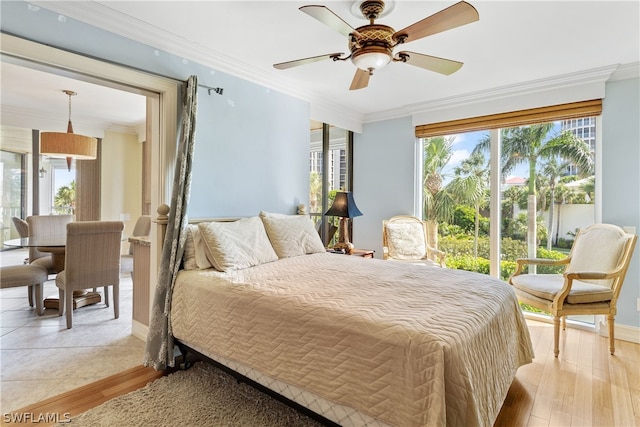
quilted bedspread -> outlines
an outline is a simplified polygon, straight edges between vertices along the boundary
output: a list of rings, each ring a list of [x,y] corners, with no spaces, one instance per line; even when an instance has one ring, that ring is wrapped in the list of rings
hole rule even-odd
[[[470,272],[333,254],[315,254],[283,259],[242,270],[225,273],[208,270],[181,271],[174,288],[171,318],[174,336],[185,343],[244,364],[277,379],[311,391],[330,401],[351,407],[393,426],[491,426],[496,419],[518,367],[532,361],[533,352],[527,328],[514,293],[508,284],[488,276]]]

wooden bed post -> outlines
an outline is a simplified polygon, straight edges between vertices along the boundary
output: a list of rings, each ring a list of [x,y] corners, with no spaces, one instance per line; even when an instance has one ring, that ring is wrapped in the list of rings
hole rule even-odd
[[[158,246],[158,252],[157,257],[158,261],[158,265],[160,265],[164,240],[166,234],[166,230],[168,222],[168,215],[170,211],[170,207],[166,204],[160,204],[157,209],[158,216],[154,222],[157,224],[157,233],[159,245]]]

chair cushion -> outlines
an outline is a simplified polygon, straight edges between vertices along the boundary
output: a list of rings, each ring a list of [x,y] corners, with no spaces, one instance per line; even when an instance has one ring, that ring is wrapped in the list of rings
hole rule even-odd
[[[44,256],[36,259],[31,262],[30,265],[39,266],[37,267],[45,268],[48,272],[50,274],[56,274],[57,272],[56,266],[54,265],[53,260],[50,254],[47,254]]]
[[[572,258],[566,272],[609,272],[615,269],[621,258],[627,240],[623,230],[617,227],[606,224],[599,224],[587,228],[579,234],[572,250]],[[611,280],[603,280],[592,279],[584,281],[591,283],[611,287]]]
[[[415,222],[399,222],[395,223],[390,223],[386,224],[385,228],[387,244],[389,250],[388,257],[403,260],[420,259],[425,257],[426,253],[426,247],[424,235],[424,229],[421,223]]]
[[[35,265],[17,265],[13,266],[5,266],[0,269],[0,288],[6,288],[22,286],[29,286],[41,284],[48,280],[48,274],[45,268]]]
[[[564,285],[564,277],[560,274],[525,274],[511,277],[511,281],[516,290],[527,293],[546,300],[552,301]],[[613,297],[613,293],[610,288],[582,281],[573,280],[572,288],[566,299],[566,303],[573,304],[579,304],[610,301]]]

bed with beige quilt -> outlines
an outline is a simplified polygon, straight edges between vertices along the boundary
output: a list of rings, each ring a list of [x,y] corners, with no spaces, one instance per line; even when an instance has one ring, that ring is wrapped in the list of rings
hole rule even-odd
[[[179,272],[173,291],[171,316],[172,334],[177,341],[341,425],[440,426],[493,426],[518,367],[532,361],[533,353],[528,331],[514,292],[505,282],[477,273],[327,253],[308,218],[262,216],[229,223],[210,222],[191,226],[184,258],[184,269]]]

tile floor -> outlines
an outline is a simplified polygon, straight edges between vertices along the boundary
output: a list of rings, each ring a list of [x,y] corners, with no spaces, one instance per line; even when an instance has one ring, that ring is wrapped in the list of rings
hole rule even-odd
[[[120,319],[114,319],[113,307],[108,307],[103,303],[82,307],[74,311],[73,329],[67,329],[65,316],[59,317],[56,310],[48,308],[42,316],[37,316],[28,303],[26,287],[13,288],[0,290],[0,414],[6,413],[59,394],[141,364],[145,343],[131,334],[132,318],[132,282],[129,274],[122,274],[120,284]],[[19,249],[0,252],[0,265],[19,265],[26,256],[26,250]],[[53,280],[49,280],[44,286],[44,297],[57,296],[58,291]]]

